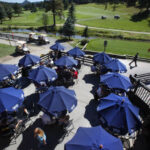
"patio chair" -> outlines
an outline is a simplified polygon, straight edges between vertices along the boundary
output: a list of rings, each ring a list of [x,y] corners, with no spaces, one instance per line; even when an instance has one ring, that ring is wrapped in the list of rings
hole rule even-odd
[[[7,138],[9,138],[10,142],[9,145],[17,144],[16,143],[16,141],[20,134],[21,135],[25,129],[25,126],[23,122],[21,121],[23,120],[19,120],[17,124],[17,126],[16,124],[14,128],[10,128],[9,130],[10,131],[4,134],[2,134],[2,137]]]
[[[69,136],[70,132],[74,129],[73,120],[74,119],[70,120],[69,120],[65,126],[63,126],[63,130],[64,132],[63,136],[59,139],[59,143],[61,143],[64,139],[65,137]]]

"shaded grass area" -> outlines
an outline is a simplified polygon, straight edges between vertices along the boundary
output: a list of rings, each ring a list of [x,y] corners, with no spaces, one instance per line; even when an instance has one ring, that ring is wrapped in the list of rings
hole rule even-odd
[[[3,57],[11,54],[14,53],[15,49],[15,47],[9,45],[1,44],[0,45],[0,57]]]
[[[108,42],[107,49],[106,47],[106,52],[109,53],[124,55],[129,55],[134,56],[137,52],[139,53],[139,57],[146,58],[150,58],[150,52],[148,52],[148,50],[150,47],[150,46],[149,42],[145,42],[129,41],[122,40],[108,39],[104,39],[96,38],[98,39],[94,39],[90,40],[88,44],[86,49],[89,50],[100,52],[102,52],[104,49],[104,40],[107,40]],[[77,40],[76,43],[78,42]],[[82,45],[81,47],[83,47]]]

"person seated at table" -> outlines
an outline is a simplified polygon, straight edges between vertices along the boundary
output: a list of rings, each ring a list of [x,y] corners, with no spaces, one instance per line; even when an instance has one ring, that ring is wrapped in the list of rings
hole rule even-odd
[[[74,79],[78,79],[78,71],[74,68],[72,68],[71,71],[72,75]]]
[[[67,115],[60,117],[58,120],[58,125],[62,126],[63,127],[67,126],[68,122],[69,122],[70,116],[68,115]]]
[[[28,77],[28,74],[32,67],[33,66],[29,66],[27,67],[23,67],[22,70],[22,77]]]
[[[106,86],[102,84],[101,83],[98,87],[98,88],[95,89],[94,95],[94,99],[97,100],[100,98],[105,96],[105,94],[106,96],[108,92],[106,91],[108,90]]]
[[[8,122],[10,121],[6,118],[4,118],[1,123],[0,127],[0,131],[3,136],[12,134],[16,131],[13,131],[18,128],[18,127],[22,122],[22,120],[16,120],[16,122],[12,123],[13,122]]]
[[[3,88],[6,88],[10,86],[9,83],[9,79],[6,79],[2,81],[1,84]]]
[[[81,60],[78,60],[78,63],[76,67],[78,69],[82,68],[81,67]]]
[[[41,116],[40,114],[40,117],[42,121],[43,125],[50,125],[56,123],[56,120],[54,116],[49,115],[45,113],[44,112]]]
[[[57,57],[58,59],[62,57],[62,55],[61,51],[59,51]]]

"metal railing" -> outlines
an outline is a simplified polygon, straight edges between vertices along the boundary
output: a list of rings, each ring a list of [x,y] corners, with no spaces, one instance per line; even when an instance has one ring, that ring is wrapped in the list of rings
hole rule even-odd
[[[150,73],[146,73],[144,74],[138,74],[140,75],[135,74],[134,77],[138,80],[139,80],[144,83],[146,84],[150,84]]]
[[[139,98],[147,105],[148,105],[149,109],[150,107],[150,89],[143,83],[139,80],[138,80],[134,77],[130,75],[130,79],[133,85],[135,86],[133,90],[132,88],[132,91],[134,94],[135,95]]]
[[[17,35],[6,33],[0,33],[0,38],[6,39],[9,40],[16,40],[27,41],[28,39],[28,38],[23,36]]]

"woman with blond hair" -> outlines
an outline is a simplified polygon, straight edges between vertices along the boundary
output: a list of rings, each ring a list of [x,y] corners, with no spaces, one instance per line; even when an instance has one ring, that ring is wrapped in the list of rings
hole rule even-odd
[[[44,132],[41,128],[35,128],[34,132],[34,136],[39,142],[38,148],[42,148],[42,147],[47,145],[46,140],[46,136]]]

